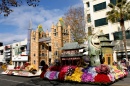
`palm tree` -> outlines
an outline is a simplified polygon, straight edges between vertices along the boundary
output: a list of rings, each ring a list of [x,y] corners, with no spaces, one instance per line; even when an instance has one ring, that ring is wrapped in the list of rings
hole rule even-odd
[[[111,3],[108,4],[108,6],[112,9],[106,13],[107,17],[107,20],[111,22],[111,23],[115,23],[119,21],[123,36],[123,40],[125,52],[126,59],[128,59],[129,60],[127,55],[126,40],[126,36],[124,22],[126,19],[129,20],[130,20],[130,0],[128,3],[127,0],[116,0],[116,5],[115,5]]]

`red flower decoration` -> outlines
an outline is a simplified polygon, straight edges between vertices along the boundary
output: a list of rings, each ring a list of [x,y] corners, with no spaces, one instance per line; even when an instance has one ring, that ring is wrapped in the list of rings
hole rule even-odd
[[[51,72],[52,71],[60,71],[61,70],[61,66],[53,66],[49,68]]]
[[[96,83],[102,83],[107,84],[105,83],[110,83],[111,81],[107,75],[105,74],[97,74],[94,79]]]
[[[104,64],[100,64],[102,65],[97,66],[95,69],[97,73],[109,74],[110,72],[110,70],[108,66]]]

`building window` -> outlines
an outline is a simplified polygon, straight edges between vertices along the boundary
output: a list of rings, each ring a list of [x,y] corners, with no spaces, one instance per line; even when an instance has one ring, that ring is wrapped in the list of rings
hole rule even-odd
[[[126,33],[126,39],[130,39],[130,30],[127,30]]]
[[[109,57],[108,57],[108,64],[109,66],[111,62],[111,58]]]
[[[51,51],[51,46],[49,46],[49,51]]]
[[[87,7],[91,7],[90,6],[89,2],[85,3],[87,4]]]
[[[58,51],[55,51],[54,55],[58,56]]]
[[[108,23],[106,18],[102,18],[102,19],[95,20],[95,27],[102,26],[103,25],[107,25]]]
[[[44,53],[42,53],[42,56],[44,56]]]
[[[36,64],[36,61],[34,59],[34,64]]]
[[[41,49],[44,49],[46,47],[43,45],[41,45]]]
[[[56,29],[54,29],[54,32],[56,32]]]
[[[54,32],[54,36],[57,36],[59,34],[56,32]]]
[[[115,6],[116,4],[116,0],[110,0],[110,3],[114,4]]]
[[[3,55],[3,50],[0,50],[0,55]]]
[[[90,14],[87,14],[87,21],[88,23],[91,22],[91,18]]]
[[[121,31],[113,33],[114,37],[114,40],[122,40],[123,39],[122,32],[123,31]]]
[[[92,31],[91,27],[88,27],[88,35],[92,35]]]
[[[114,40],[123,40],[123,38],[122,31],[118,31],[120,32],[115,32],[113,33],[114,37]],[[127,30],[125,31],[126,35],[126,39],[130,39],[130,30]]]
[[[106,9],[106,2],[102,2],[104,3],[101,3],[94,5],[93,9],[94,7],[94,11],[98,11],[104,9]]]

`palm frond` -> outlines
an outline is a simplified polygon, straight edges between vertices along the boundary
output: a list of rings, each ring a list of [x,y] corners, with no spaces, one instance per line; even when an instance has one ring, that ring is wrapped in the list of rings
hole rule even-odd
[[[117,3],[120,3],[124,0],[116,0]]]
[[[117,17],[114,16],[114,14],[112,14],[108,16],[107,19],[109,21],[112,23],[118,22],[117,21]]]
[[[123,0],[122,3],[122,5],[125,5],[127,2],[127,0]]]
[[[105,15],[110,15],[111,13],[111,11],[109,11],[105,13],[107,14]]]
[[[130,20],[130,14],[127,14],[126,18],[129,20]]]
[[[122,5],[122,3],[117,3],[116,6],[117,8],[121,9]]]
[[[116,8],[115,7],[114,4],[110,3],[107,5],[112,9]]]
[[[130,6],[130,1],[126,3],[126,7]]]

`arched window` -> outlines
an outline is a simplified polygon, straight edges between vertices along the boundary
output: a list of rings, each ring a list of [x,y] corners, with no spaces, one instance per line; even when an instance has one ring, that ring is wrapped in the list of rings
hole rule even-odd
[[[34,59],[34,64],[36,64],[36,61]]]

